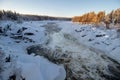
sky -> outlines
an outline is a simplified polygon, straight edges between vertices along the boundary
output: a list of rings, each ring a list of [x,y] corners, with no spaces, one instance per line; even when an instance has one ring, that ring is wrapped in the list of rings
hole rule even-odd
[[[10,10],[18,12],[18,13],[27,14],[43,15],[54,16],[63,17],[67,17],[78,16],[91,11],[95,11],[96,13],[100,11],[106,11],[104,12],[108,13],[114,9],[120,8],[120,0],[0,0],[0,10]]]

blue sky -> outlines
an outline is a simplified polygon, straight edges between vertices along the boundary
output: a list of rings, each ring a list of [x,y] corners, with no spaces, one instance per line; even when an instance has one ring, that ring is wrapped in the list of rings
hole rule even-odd
[[[68,17],[77,16],[87,12],[93,11],[97,12],[103,10],[101,11],[109,12],[114,9],[120,8],[120,0],[0,0],[0,9],[9,10],[15,11],[20,13],[29,14],[45,15],[54,16],[64,16]]]

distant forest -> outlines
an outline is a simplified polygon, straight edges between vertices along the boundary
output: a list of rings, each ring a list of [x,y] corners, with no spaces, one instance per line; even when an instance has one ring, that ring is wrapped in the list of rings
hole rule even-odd
[[[78,22],[82,24],[94,24],[98,25],[99,23],[104,22],[106,24],[106,28],[109,28],[109,26],[112,22],[114,25],[120,24],[120,8],[112,11],[108,14],[105,13],[105,11],[101,11],[96,14],[94,11],[92,12],[87,13],[82,15],[83,16],[76,16],[72,18],[73,23],[74,22]]]
[[[4,10],[0,10],[0,20],[17,20],[21,21],[23,20],[28,21],[32,20],[33,21],[48,20],[60,20],[71,21],[72,19],[72,22],[78,22],[82,24],[94,24],[98,26],[100,23],[104,23],[108,29],[110,28],[110,24],[116,25],[118,25],[116,26],[120,28],[120,8],[119,8],[115,10],[112,10],[110,13],[106,14],[105,11],[101,11],[97,13],[93,12],[95,11],[87,13],[86,13],[80,16],[75,16],[71,18],[63,17],[54,17],[48,16],[36,15],[20,14],[15,12],[9,11],[11,10],[6,11]]]
[[[23,20],[27,21],[34,20],[32,21],[45,20],[69,20],[70,22],[71,18],[61,17],[53,17],[49,16],[35,15],[26,15],[28,14],[24,15],[26,14],[21,14],[14,12],[13,12],[9,10],[5,11],[6,10],[0,10],[0,20]]]

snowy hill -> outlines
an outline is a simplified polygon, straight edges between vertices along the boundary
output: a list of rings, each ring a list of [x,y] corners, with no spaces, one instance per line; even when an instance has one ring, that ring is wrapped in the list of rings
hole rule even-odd
[[[119,55],[120,49],[120,38],[118,34],[117,30],[113,29],[109,30],[93,27],[93,25],[82,25],[75,23],[64,21],[25,21],[21,23],[9,21],[1,21],[0,24],[0,51],[5,54],[1,60],[4,63],[1,63],[3,71],[1,71],[0,78],[2,80],[7,80],[8,78],[11,80],[16,77],[16,80],[64,80],[66,77],[66,80],[81,80],[79,79],[88,80],[119,80],[120,78],[118,75],[120,74],[120,69],[119,71],[120,63],[120,53]]]

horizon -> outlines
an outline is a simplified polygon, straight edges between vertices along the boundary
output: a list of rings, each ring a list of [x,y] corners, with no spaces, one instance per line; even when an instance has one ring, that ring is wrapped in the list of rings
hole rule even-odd
[[[87,0],[82,1],[76,0],[67,1],[67,0],[65,1],[61,0],[57,1],[59,0],[39,0],[35,1],[31,0],[0,0],[0,10],[10,10],[14,12],[14,11],[21,14],[36,15],[50,16],[55,17],[66,17],[70,18],[74,16],[79,16],[85,13],[87,13],[93,11],[96,13],[98,13],[100,11],[105,11],[107,13],[111,12],[113,10],[120,8],[120,4],[119,6],[120,1],[118,0],[110,0],[109,2],[104,0],[98,0],[100,1],[94,0],[91,2]]]

